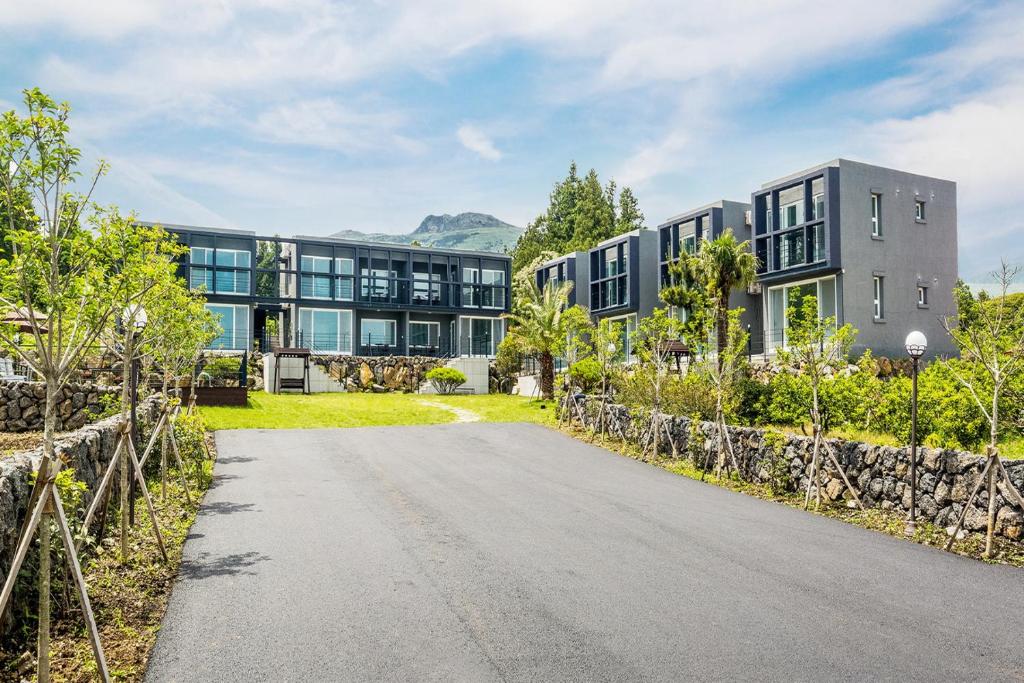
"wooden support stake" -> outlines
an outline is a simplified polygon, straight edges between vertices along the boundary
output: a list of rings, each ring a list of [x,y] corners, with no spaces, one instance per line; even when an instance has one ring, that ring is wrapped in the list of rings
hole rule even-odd
[[[119,461],[123,454],[125,441],[122,435],[116,447],[114,455],[109,463],[99,486],[87,511],[82,527],[82,532],[75,546],[76,552],[80,550],[83,542],[88,533],[93,518],[98,509],[104,509],[100,506],[109,502],[107,494]]]
[[[962,511],[957,523],[951,536],[945,547],[946,552],[950,550],[960,530],[961,530],[967,514],[982,484],[987,478],[988,471],[992,466],[993,456],[990,456],[980,474],[977,482]]]
[[[861,510],[865,509],[856,491],[848,479],[843,468],[841,466],[830,444],[826,440],[822,440],[833,463],[839,472],[848,489],[852,494]]]
[[[55,486],[50,486],[50,492],[57,515],[58,525],[69,565],[73,576],[86,623],[94,656],[103,683],[110,683],[110,676],[99,636],[98,628],[88,595],[86,583],[81,568],[72,536],[58,491]]]
[[[164,562],[169,561],[159,528],[158,520],[149,494],[147,485],[140,466],[135,454],[135,450],[129,440],[127,446],[127,452],[130,460],[130,464],[134,466],[134,471],[148,509],[159,549]]]
[[[171,428],[168,433],[169,433],[172,450],[178,465],[179,473],[184,490],[187,503],[191,504],[191,497],[185,473],[185,467],[182,459],[180,453],[174,433],[173,428]]]

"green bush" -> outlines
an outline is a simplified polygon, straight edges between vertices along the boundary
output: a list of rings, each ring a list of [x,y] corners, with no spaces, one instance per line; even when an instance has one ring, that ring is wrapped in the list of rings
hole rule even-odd
[[[448,367],[438,367],[430,370],[426,373],[426,377],[434,387],[438,394],[447,395],[452,394],[456,389],[467,381],[466,375],[457,369]]]
[[[584,393],[592,393],[600,387],[602,372],[602,367],[599,361],[591,356],[578,361],[570,366],[566,372],[572,387]]]
[[[222,356],[209,360],[203,368],[203,372],[207,374],[211,379],[238,379],[241,362],[241,357]]]
[[[698,373],[688,373],[684,375],[672,375],[667,378],[662,393],[661,411],[673,415],[696,415],[703,420],[714,420],[716,405],[715,394],[710,382]],[[622,371],[613,377],[613,387],[617,401],[634,410],[649,410],[653,405],[653,386],[650,368],[633,367]]]
[[[176,418],[174,425],[174,432],[179,451],[186,469],[192,469],[197,476],[202,478],[213,474],[204,466],[206,459],[207,452],[204,446],[204,442],[206,431],[206,426],[200,414],[197,412],[190,415],[182,413]],[[208,480],[203,483],[208,486],[211,481]]]

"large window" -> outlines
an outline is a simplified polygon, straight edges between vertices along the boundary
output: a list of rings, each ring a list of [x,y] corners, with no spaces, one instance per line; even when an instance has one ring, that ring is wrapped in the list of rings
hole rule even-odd
[[[881,205],[881,194],[875,193],[871,193],[871,230],[873,236],[878,237],[882,236],[883,232],[882,226]]]
[[[329,257],[303,255],[300,261],[300,266],[302,273],[300,283],[301,298],[320,299],[331,299],[331,280],[330,276],[331,262]]]
[[[440,344],[440,322],[418,321],[409,321],[409,340],[410,354],[420,351],[432,352],[437,350]]]
[[[803,201],[795,201],[781,207],[781,229],[793,227],[803,222]]]
[[[353,351],[351,345],[352,335],[352,312],[347,310],[339,310],[300,308],[298,312],[298,345],[303,348],[308,348],[315,353],[334,353],[349,354]]]
[[[396,321],[387,319],[371,319],[367,318],[362,320],[360,326],[360,341],[361,345],[373,348],[382,346],[389,347],[393,347],[397,345],[396,328]]]
[[[621,323],[622,332],[622,336],[621,340],[623,357],[624,362],[630,363],[636,360],[633,353],[634,349],[633,347],[635,338],[637,323],[637,316],[634,314],[613,318],[608,318],[609,322],[616,322]]]
[[[222,330],[221,334],[212,341],[209,348],[214,349],[247,350],[249,346],[249,307],[241,305],[220,304],[206,303],[206,308],[213,314]]]
[[[463,306],[476,307],[480,306],[480,287],[476,286],[480,284],[480,272],[478,268],[468,268],[463,268],[463,291],[462,302]]]
[[[505,309],[505,286],[506,282],[504,270],[482,269],[481,274],[482,283],[484,286],[482,289],[482,307],[494,309]]]
[[[804,316],[804,303],[807,297],[814,296],[817,302],[817,314],[819,319],[837,318],[836,283],[834,276],[795,284],[771,288],[767,290],[765,345],[770,350],[787,344],[787,331],[790,326]]]
[[[696,252],[696,236],[692,234],[682,237],[682,248],[684,252],[691,255]]]
[[[504,337],[504,321],[499,318],[470,317],[465,316],[460,318],[460,342],[459,353],[464,356],[492,356],[496,355],[498,345]]]
[[[796,230],[783,235],[775,241],[779,246],[779,268],[784,269],[799,265],[806,264],[806,259],[804,249],[804,237],[803,230]]]
[[[191,265],[189,276],[189,286],[195,289],[204,288],[207,292],[223,294],[246,295],[250,293],[250,274],[251,254],[248,250],[227,249],[193,246],[190,253]]]

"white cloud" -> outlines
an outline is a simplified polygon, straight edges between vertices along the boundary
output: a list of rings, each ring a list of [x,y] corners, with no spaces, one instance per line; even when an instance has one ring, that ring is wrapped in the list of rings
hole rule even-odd
[[[260,113],[250,128],[253,134],[262,139],[285,144],[332,149],[347,153],[386,148],[395,148],[409,152],[423,152],[423,144],[399,133],[400,129],[406,122],[406,117],[397,111],[380,110],[371,112],[362,112],[341,104],[331,97],[282,104]]]
[[[501,151],[496,148],[493,142],[485,133],[475,126],[471,124],[462,124],[457,131],[457,136],[461,144],[467,149],[473,152],[485,160],[494,161],[499,161],[502,157]]]

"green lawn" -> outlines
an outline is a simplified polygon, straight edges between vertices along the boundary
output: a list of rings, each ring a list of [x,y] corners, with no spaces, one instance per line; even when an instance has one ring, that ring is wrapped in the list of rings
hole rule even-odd
[[[454,413],[424,402],[442,403],[474,412],[484,421],[496,422],[523,421],[546,423],[554,420],[553,403],[546,403],[522,397],[502,395],[469,395],[447,396],[407,394],[332,393],[305,395],[252,392],[247,407],[204,407],[200,409],[211,430],[230,429],[263,428],[269,429],[378,426],[451,423],[458,419]]]

